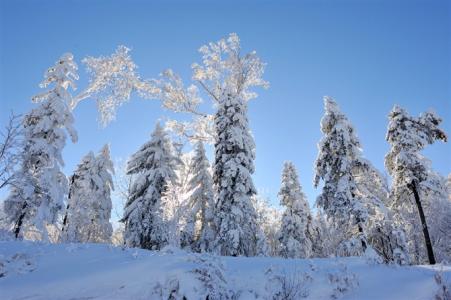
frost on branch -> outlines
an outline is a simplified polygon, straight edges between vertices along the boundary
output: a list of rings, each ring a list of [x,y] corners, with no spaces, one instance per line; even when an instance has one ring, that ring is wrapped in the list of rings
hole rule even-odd
[[[83,61],[90,75],[89,86],[71,101],[71,109],[75,108],[80,101],[89,97],[96,97],[102,125],[106,125],[115,118],[117,108],[128,101],[132,92],[137,91],[139,95],[145,98],[154,98],[158,90],[155,86],[155,82],[142,80],[136,70],[137,67],[129,54],[130,49],[124,46],[119,46],[113,54],[109,56],[91,57],[86,57]]]
[[[213,122],[214,116],[210,115],[203,116],[196,116],[190,121],[185,121],[185,122],[174,120],[168,120],[165,124],[165,128],[169,131],[180,137],[186,138],[192,143],[199,141],[211,144],[214,142],[215,133],[214,132],[214,126]]]
[[[199,83],[213,99],[219,102],[224,92],[228,91],[240,96],[244,100],[250,100],[258,95],[254,92],[250,91],[250,88],[260,86],[266,88],[270,85],[262,78],[264,71],[265,65],[260,59],[254,51],[242,56],[240,42],[238,35],[232,32],[227,39],[222,39],[217,42],[212,42],[207,45],[202,46],[199,51],[202,55],[202,64],[195,63],[192,65],[193,73],[193,79]]]
[[[171,70],[164,71],[160,79],[153,81],[158,86],[158,98],[163,101],[163,107],[176,112],[189,113],[194,117],[191,121],[183,122],[172,120],[167,123],[167,127],[176,134],[187,138],[191,141],[199,141],[213,143],[215,136],[212,116],[202,112],[198,109],[201,102],[198,87],[205,92],[215,105],[219,104],[223,99],[225,94],[232,94],[246,102],[258,95],[250,89],[259,86],[266,88],[270,85],[262,79],[265,65],[253,51],[243,56],[240,52],[239,37],[232,32],[228,38],[202,46],[199,50],[202,55],[202,63],[196,63],[192,64],[193,74],[192,78],[196,85],[184,86],[180,77]]]
[[[198,106],[202,101],[197,86],[191,85],[187,88],[184,87],[182,80],[178,74],[174,73],[171,69],[167,69],[160,75],[160,79],[155,81],[157,88],[158,98],[162,100],[162,104],[164,108],[177,112],[186,112],[193,113],[197,115],[204,115],[198,112]]]

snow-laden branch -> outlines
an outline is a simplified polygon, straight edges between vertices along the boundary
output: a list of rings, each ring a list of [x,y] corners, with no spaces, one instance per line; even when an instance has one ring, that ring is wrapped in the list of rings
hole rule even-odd
[[[159,91],[152,80],[142,80],[136,70],[137,67],[129,54],[130,49],[124,46],[119,46],[113,55],[107,56],[93,57],[89,56],[81,61],[85,64],[90,77],[88,87],[72,99],[70,106],[73,110],[82,100],[93,97],[97,98],[97,103],[100,115],[100,122],[105,126],[115,118],[117,108],[128,101],[133,91],[138,92],[141,97],[148,98],[154,98]]]

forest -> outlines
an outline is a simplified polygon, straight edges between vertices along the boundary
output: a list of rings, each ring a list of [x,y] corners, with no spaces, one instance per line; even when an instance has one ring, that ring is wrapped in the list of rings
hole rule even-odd
[[[281,208],[271,205],[258,194],[252,179],[256,149],[247,112],[259,89],[270,88],[264,77],[265,64],[254,50],[243,54],[238,35],[232,33],[226,37],[199,47],[200,62],[191,64],[192,80],[187,85],[175,71],[168,69],[153,78],[141,78],[129,48],[120,45],[112,55],[85,58],[81,61],[86,69],[87,86],[76,92],[79,75],[78,65],[72,53],[65,53],[48,68],[40,85],[44,92],[33,97],[34,109],[22,115],[11,114],[8,124],[4,124],[0,144],[0,189],[7,190],[7,196],[1,204],[0,223],[1,239],[7,241],[37,241],[54,244],[112,244],[124,248],[138,248],[162,252],[172,249],[209,255],[240,257],[276,257],[302,259],[348,257],[362,257],[376,264],[399,265],[445,264],[451,260],[451,174],[446,178],[433,170],[430,160],[421,153],[428,145],[447,141],[447,135],[441,127],[442,118],[431,110],[416,116],[410,115],[408,109],[395,104],[388,114],[385,142],[391,146],[385,156],[385,170],[379,170],[365,157],[356,129],[331,96],[324,96],[324,114],[319,124],[322,136],[317,145],[318,153],[315,162],[313,184],[321,192],[311,207],[300,182],[297,167],[289,160],[281,168],[279,198]],[[69,141],[76,147],[77,133],[73,112],[82,101],[96,101],[101,127],[114,121],[119,108],[129,102],[132,94],[158,101],[167,111],[188,116],[185,120],[166,117],[164,122],[153,120],[155,126],[151,135],[128,159],[123,174],[116,172],[108,144],[81,157],[74,174],[66,174],[61,170],[64,165],[63,149]],[[113,230],[111,218],[113,208],[112,193],[116,187],[124,204],[121,225]],[[213,113],[202,110],[204,102],[213,107]],[[213,161],[208,160],[207,149],[213,150]]]

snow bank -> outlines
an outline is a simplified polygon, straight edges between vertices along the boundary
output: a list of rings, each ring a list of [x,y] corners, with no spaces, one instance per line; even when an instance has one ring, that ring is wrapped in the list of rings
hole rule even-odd
[[[334,296],[343,299],[432,299],[439,288],[433,279],[438,270],[443,270],[443,277],[449,286],[451,276],[451,266],[423,266],[401,267],[369,264],[362,258],[316,259],[307,260],[258,257],[254,258],[236,257],[216,257],[209,255],[192,254],[173,248],[166,248],[161,252],[136,249],[125,249],[108,245],[94,244],[44,244],[40,243],[7,241],[0,243],[0,300],[17,299],[167,299],[171,295],[176,299],[181,299],[184,295],[188,299],[203,299],[210,293],[210,299],[225,299],[232,296],[238,299],[280,299],[290,286],[299,289],[292,299],[304,297],[311,299],[330,299]]]

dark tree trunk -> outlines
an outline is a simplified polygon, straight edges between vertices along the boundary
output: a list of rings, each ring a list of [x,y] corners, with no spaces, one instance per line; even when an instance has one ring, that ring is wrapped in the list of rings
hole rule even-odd
[[[66,212],[63,219],[63,223],[62,230],[60,231],[64,232],[66,228],[68,215],[68,211],[70,206],[69,207],[69,203],[66,208]]]
[[[425,243],[427,251],[429,262],[433,266],[436,262],[429,233],[424,213],[421,203],[418,191],[416,185],[415,181],[412,181],[412,182],[409,186],[413,193],[418,210],[422,226],[423,234],[425,239]]]
[[[15,225],[14,234],[15,234],[15,238],[17,239],[19,235],[22,226],[23,220],[24,218],[26,213],[25,212],[25,208],[27,207],[27,203],[25,201],[22,207],[22,212],[17,221]]]

